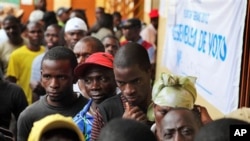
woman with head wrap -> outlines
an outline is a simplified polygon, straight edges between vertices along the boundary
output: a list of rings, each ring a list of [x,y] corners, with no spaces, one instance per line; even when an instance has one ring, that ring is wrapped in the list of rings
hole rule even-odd
[[[195,85],[196,78],[195,77],[187,76],[179,76],[171,74],[163,73],[162,72],[160,79],[156,81],[153,87],[152,96],[152,101],[153,103],[149,106],[147,114],[149,120],[154,121],[155,121],[155,123],[151,128],[151,129],[156,135],[159,141],[160,134],[159,130],[159,126],[162,119],[169,110],[173,108],[179,107],[186,108],[192,110],[197,111],[197,115],[198,113],[203,123],[207,123],[207,122],[211,121],[211,119],[206,109],[207,108],[205,108],[201,106],[195,105],[195,103],[197,96]]]

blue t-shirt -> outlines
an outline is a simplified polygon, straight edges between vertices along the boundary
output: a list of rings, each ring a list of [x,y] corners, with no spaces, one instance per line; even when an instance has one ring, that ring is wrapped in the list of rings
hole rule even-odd
[[[91,98],[86,105],[84,107],[73,119],[76,124],[81,131],[85,137],[86,141],[90,141],[91,132],[93,123],[94,117],[88,112],[91,106],[93,100]]]

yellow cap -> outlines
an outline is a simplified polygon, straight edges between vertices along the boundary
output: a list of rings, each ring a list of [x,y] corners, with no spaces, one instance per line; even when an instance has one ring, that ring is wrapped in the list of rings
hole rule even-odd
[[[79,129],[73,121],[74,120],[70,117],[66,117],[59,114],[52,114],[54,115],[49,115],[34,123],[31,131],[28,138],[28,141],[40,141],[41,136],[47,131],[54,129],[61,128],[66,128],[71,130],[75,132],[78,136],[80,141],[85,141],[85,139],[83,135]]]

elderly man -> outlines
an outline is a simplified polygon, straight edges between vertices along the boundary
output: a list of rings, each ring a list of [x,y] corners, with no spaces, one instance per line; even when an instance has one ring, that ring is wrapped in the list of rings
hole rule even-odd
[[[172,109],[165,115],[160,124],[161,132],[161,140],[158,141],[193,141],[196,135],[202,126],[202,123],[200,118],[198,115],[198,114],[191,110],[184,108],[176,108]]]
[[[66,42],[66,46],[72,50],[73,50],[73,49],[75,45],[81,38],[85,36],[88,29],[87,30],[87,26],[86,23],[81,19],[76,17],[72,17],[74,18],[69,19],[66,24],[65,26],[64,33],[64,38]]]
[[[157,80],[153,87],[152,95],[152,99],[153,103],[149,106],[147,114],[148,118],[152,121],[155,121],[155,123],[151,128],[151,129],[156,135],[159,141],[161,137],[162,136],[160,132],[160,123],[165,115],[169,112],[168,111],[174,108],[179,107],[186,108],[190,110],[194,110],[200,116],[200,120],[202,120],[204,124],[205,123],[211,121],[211,119],[205,108],[197,105],[195,105],[197,94],[196,90],[195,85],[196,78],[191,76],[179,76],[171,74],[168,74],[163,72],[159,80]]]

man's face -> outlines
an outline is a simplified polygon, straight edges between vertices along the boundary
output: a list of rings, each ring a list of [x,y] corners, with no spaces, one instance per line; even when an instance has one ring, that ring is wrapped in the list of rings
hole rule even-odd
[[[17,36],[21,36],[21,31],[20,27],[21,28],[19,24],[13,21],[7,20],[4,22],[3,23],[3,27],[10,41],[16,42],[15,41]]]
[[[118,27],[121,23],[121,18],[117,16],[114,16],[113,19],[113,23],[115,27]]]
[[[199,130],[200,127],[199,126],[191,112],[189,112],[186,110],[176,110],[174,111],[169,111],[163,119],[160,126],[161,126],[162,136],[163,141],[193,141],[196,134]]]
[[[96,65],[93,65],[88,67],[88,70],[85,71],[83,77],[79,80],[84,82],[82,83],[85,85],[85,89],[88,95],[92,98],[94,102],[98,104],[102,102],[104,100],[114,95],[115,95],[116,86],[116,82],[115,82],[113,70],[108,68]]]
[[[130,103],[141,108],[147,108],[144,106],[147,106],[148,100],[150,98],[151,94],[150,76],[151,72],[148,70],[142,70],[138,65],[134,65],[132,66],[123,68],[114,66],[114,72],[117,85],[121,91],[122,93],[127,99]]]
[[[122,27],[122,32],[124,36],[126,39],[126,40],[130,41],[134,41],[135,39],[134,38],[138,36],[139,36],[140,30],[140,28],[134,27],[124,27],[123,29]]]
[[[40,46],[43,40],[43,32],[42,25],[40,24],[30,24],[32,25],[28,25],[27,30],[28,28],[28,35],[29,41],[32,46]]]
[[[59,36],[60,32],[59,29],[55,28],[56,27],[49,26],[45,32],[45,38],[44,36],[46,44],[46,45],[48,49],[50,49],[54,47],[59,45],[60,43],[60,36],[59,38],[60,34]]]
[[[70,12],[64,12],[59,16],[58,16],[60,20],[64,23],[68,22],[67,21],[70,17]]]
[[[37,9],[44,11],[46,11],[47,4],[46,0],[38,0],[38,1],[35,5]]]
[[[73,50],[73,51],[76,56],[78,63],[78,64],[83,63],[84,63],[87,58],[92,54],[96,52],[97,52],[95,47],[94,47],[96,44],[92,42],[88,41],[84,42],[79,41],[81,42],[77,42]]]
[[[112,38],[108,38],[108,37],[104,39],[103,42],[102,42],[105,48],[105,52],[110,54],[114,56],[117,51],[119,46],[119,42],[116,40]]]
[[[50,100],[51,101],[55,102],[59,102],[64,99],[65,100],[64,98],[69,95],[72,95],[74,79],[73,72],[70,61],[68,60],[44,60],[42,63],[41,74],[42,78],[41,79],[42,86],[45,88],[46,92],[47,93]]]
[[[82,30],[73,30],[71,31],[65,32],[64,37],[65,40],[67,44],[68,48],[72,49],[72,51],[75,45],[80,39],[84,37],[84,31]]]
[[[99,20],[101,15],[104,14],[104,13],[103,9],[99,8],[96,8],[95,12],[96,16],[96,19]]]

